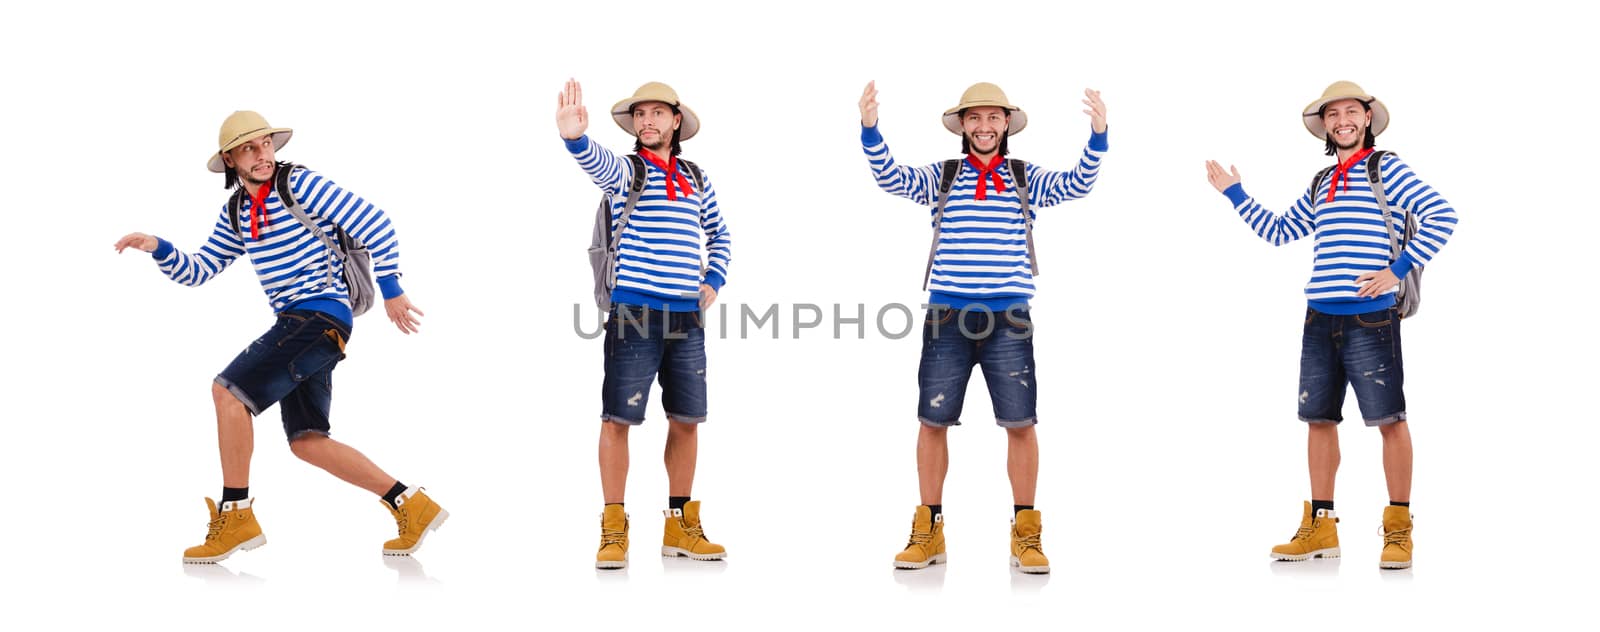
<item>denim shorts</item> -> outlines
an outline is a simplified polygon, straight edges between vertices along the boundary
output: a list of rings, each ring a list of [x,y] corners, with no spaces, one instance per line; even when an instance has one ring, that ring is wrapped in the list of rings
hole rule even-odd
[[[702,423],[707,415],[706,359],[704,347],[704,328],[699,311],[671,312],[634,305],[619,304],[613,306],[606,324],[604,337],[605,375],[602,391],[602,420],[631,425],[643,424],[652,383],[659,379],[662,390],[662,405],[670,421],[685,423]]]
[[[931,309],[926,314],[918,381],[919,389],[918,419],[925,425],[937,427],[959,426],[966,388],[975,365],[982,368],[998,426],[1020,428],[1036,424],[1037,378],[1034,362],[1031,318],[1027,309],[993,312],[975,305],[971,310]]]
[[[1379,426],[1406,420],[1400,330],[1400,321],[1394,308],[1355,315],[1330,315],[1308,308],[1304,329],[1299,386],[1299,419],[1312,423],[1337,423],[1342,421],[1342,410],[1347,384],[1353,386],[1366,426]]]
[[[350,328],[335,318],[321,312],[305,310],[288,310],[277,314],[277,323],[242,352],[215,378],[215,382],[232,392],[253,415],[259,415],[276,403],[281,403],[280,412],[287,437],[291,441],[307,433],[328,434],[331,399],[331,375],[337,363],[345,357],[344,349],[350,335]]]

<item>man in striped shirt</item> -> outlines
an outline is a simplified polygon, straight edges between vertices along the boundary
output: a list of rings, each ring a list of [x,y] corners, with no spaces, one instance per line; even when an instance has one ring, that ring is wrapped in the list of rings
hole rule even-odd
[[[213,563],[265,543],[247,486],[253,446],[253,416],[278,403],[291,451],[298,457],[380,497],[397,522],[399,535],[382,546],[385,555],[408,555],[419,548],[427,533],[441,525],[449,515],[419,487],[406,487],[357,450],[330,437],[331,373],[344,354],[354,320],[343,266],[326,245],[286,207],[275,185],[278,170],[293,166],[275,161],[275,151],[287,144],[293,130],[272,127],[258,113],[243,111],[232,114],[222,125],[218,150],[208,158],[208,169],[222,174],[238,199],[222,206],[206,244],[196,254],[178,250],[168,241],[142,233],[127,234],[114,245],[119,253],[130,247],[151,253],[160,270],[172,280],[193,287],[209,281],[241,256],[248,254],[276,316],[276,324],[239,354],[214,380],[212,391],[216,412],[223,481],[221,504],[207,497],[211,520],[205,542],[185,550],[185,563]],[[296,167],[288,180],[291,195],[309,219],[330,236],[338,227],[370,248],[388,316],[404,334],[416,332],[421,313],[399,286],[398,239],[384,211],[315,172]]]
[[[628,428],[643,423],[651,383],[660,377],[664,409],[669,421],[664,457],[669,485],[669,507],[665,511],[662,554],[702,560],[722,560],[726,550],[706,537],[700,522],[700,502],[690,499],[697,458],[697,428],[707,417],[703,311],[712,305],[726,278],[730,255],[730,234],[720,212],[710,177],[680,158],[681,142],[697,134],[701,122],[669,86],[652,81],[610,108],[611,119],[636,139],[633,157],[620,157],[586,137],[588,120],[579,83],[570,79],[558,97],[557,123],[560,136],[582,170],[612,201],[612,232],[621,231],[609,316],[605,330],[605,369],[598,453],[604,504],[596,568],[626,568],[629,522],[623,508],[628,466]],[[647,180],[633,212],[623,226],[622,215],[636,167],[646,169]]]
[[[968,89],[957,106],[944,112],[945,129],[961,136],[965,159],[913,168],[897,164],[879,132],[876,82],[868,84],[860,100],[862,145],[880,189],[929,207],[937,232],[928,275],[929,303],[919,375],[919,429],[917,454],[921,503],[915,511],[910,542],[894,561],[897,568],[919,569],[945,560],[941,496],[948,463],[947,428],[959,424],[966,386],[974,364],[982,367],[998,424],[1008,432],[1008,470],[1014,501],[1010,563],[1026,573],[1048,573],[1048,561],[1041,548],[1041,513],[1034,509],[1038,456],[1036,404],[1038,384],[1034,361],[1028,300],[1033,294],[1032,210],[1087,196],[1098,176],[1101,158],[1108,149],[1106,111],[1097,91],[1085,90],[1085,113],[1090,117],[1092,134],[1077,166],[1069,172],[1047,170],[1028,163],[1020,175],[1006,158],[1009,136],[1022,131],[1028,119],[994,84],[978,83]],[[957,174],[944,173],[954,163]]]
[[[1298,417],[1308,424],[1308,460],[1312,500],[1303,504],[1301,526],[1289,542],[1272,548],[1273,559],[1291,561],[1340,556],[1333,501],[1335,477],[1340,458],[1337,431],[1347,385],[1353,386],[1366,425],[1379,427],[1383,442],[1383,460],[1390,503],[1383,511],[1382,530],[1385,539],[1380,558],[1381,568],[1410,568],[1412,558],[1410,499],[1412,471],[1412,444],[1407,424],[1399,314],[1395,308],[1397,287],[1408,274],[1418,273],[1446,243],[1458,222],[1454,208],[1394,154],[1378,154],[1380,191],[1374,191],[1369,179],[1376,136],[1384,131],[1390,119],[1386,106],[1353,83],[1340,80],[1301,112],[1306,128],[1338,161],[1326,177],[1319,177],[1283,216],[1271,212],[1244,192],[1238,170],[1207,161],[1208,181],[1231,201],[1239,215],[1260,237],[1277,246],[1311,235],[1314,239],[1314,267],[1306,291],[1308,302],[1303,332]],[[1416,219],[1417,231],[1397,257],[1392,257],[1390,229],[1403,234],[1408,214]],[[1390,214],[1387,224],[1377,196],[1383,195]]]

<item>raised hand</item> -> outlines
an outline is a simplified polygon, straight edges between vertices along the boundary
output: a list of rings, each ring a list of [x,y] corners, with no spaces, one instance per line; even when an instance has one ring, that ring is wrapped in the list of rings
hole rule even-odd
[[[558,108],[556,119],[560,136],[567,140],[575,140],[583,136],[587,128],[588,122],[587,111],[582,102],[582,96],[581,87],[575,79],[569,79],[558,97]]]
[[[1229,171],[1224,171],[1220,164],[1215,161],[1208,160],[1206,163],[1208,179],[1214,188],[1219,192],[1224,192],[1230,187],[1241,182],[1241,177],[1236,167],[1230,165]]]
[[[864,91],[859,103],[862,124],[866,127],[875,127],[878,121],[878,112],[877,91],[875,87],[875,81],[869,81]]]
[[[1090,116],[1093,130],[1097,133],[1104,133],[1108,130],[1106,118],[1106,107],[1100,96],[1100,92],[1092,89],[1085,89],[1086,98],[1081,102],[1090,108],[1083,111]]]
[[[142,233],[135,232],[127,235],[118,240],[114,245],[115,250],[120,254],[125,248],[132,247],[147,252],[152,252],[159,246],[159,242],[155,237]]]

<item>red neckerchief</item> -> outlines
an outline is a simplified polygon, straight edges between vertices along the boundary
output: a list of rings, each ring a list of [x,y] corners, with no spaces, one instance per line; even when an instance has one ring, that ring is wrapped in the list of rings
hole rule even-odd
[[[642,150],[638,154],[666,173],[666,184],[667,196],[669,200],[676,200],[680,189],[683,195],[693,194],[693,190],[688,181],[677,169],[677,160],[674,155],[667,164],[662,162],[653,153]]]
[[[266,210],[266,199],[274,184],[269,180],[260,187],[256,193],[250,195],[251,205],[251,238],[259,240],[258,225],[258,220],[261,225],[269,225],[269,220]]]
[[[1351,167],[1372,153],[1373,148],[1367,148],[1355,154],[1348,160],[1337,165],[1333,173],[1333,179],[1330,183],[1329,191],[1326,202],[1334,202],[1335,192],[1342,178],[1344,185],[1344,190],[1348,191],[1348,172]]]
[[[1003,163],[1003,158],[998,154],[991,159],[990,163],[986,166],[979,163],[975,155],[969,154],[966,162],[979,172],[975,200],[986,200],[987,181],[986,177],[991,176],[997,192],[1002,193],[1007,190],[1002,178],[995,169]]]

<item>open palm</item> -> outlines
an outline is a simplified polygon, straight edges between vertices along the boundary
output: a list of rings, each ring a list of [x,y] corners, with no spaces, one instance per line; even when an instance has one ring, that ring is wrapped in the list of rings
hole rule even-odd
[[[558,96],[558,108],[556,119],[560,135],[563,139],[575,140],[583,136],[587,128],[588,122],[587,110],[582,103],[582,96],[581,87],[575,79],[569,79],[563,90]]]

